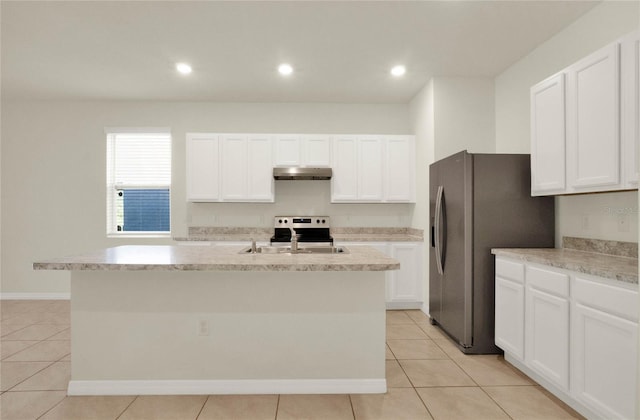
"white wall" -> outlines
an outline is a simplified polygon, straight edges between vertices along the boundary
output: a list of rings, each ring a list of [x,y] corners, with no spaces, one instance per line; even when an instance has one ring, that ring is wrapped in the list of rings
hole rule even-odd
[[[33,261],[129,243],[167,243],[161,240],[126,240],[106,238],[105,182],[106,148],[104,127],[138,127],[167,126],[172,128],[173,143],[172,234],[184,237],[188,225],[205,224],[232,224],[269,227],[271,223],[269,216],[290,211],[309,213],[319,211],[337,215],[337,222],[373,226],[408,226],[412,220],[413,204],[369,205],[328,205],[329,183],[325,181],[293,183],[276,182],[276,204],[242,205],[228,204],[188,205],[185,200],[185,133],[191,131],[236,132],[276,132],[412,134],[407,105],[329,104],[236,104],[163,102],[2,102],[1,206],[2,226],[2,292],[66,293],[69,286],[69,272],[32,271]]]
[[[425,243],[423,255],[424,260],[423,281],[423,311],[429,314],[429,248],[430,244],[429,235],[430,228],[429,211],[429,164],[435,161],[434,102],[433,78],[423,88],[412,100],[410,104],[410,115],[416,140],[416,174],[418,182],[416,184],[416,202],[411,226],[423,230],[425,234]]]
[[[640,28],[640,2],[621,2],[607,1],[597,6],[582,17],[512,65],[495,79],[495,109],[496,151],[500,153],[530,153],[530,142],[529,88],[533,85],[610,42],[624,35]],[[556,202],[556,247],[562,245],[559,241],[562,236],[573,236],[638,242],[637,226],[638,222],[637,192],[623,192],[557,197]],[[616,224],[616,216],[605,209],[629,209],[629,232],[620,232]],[[583,223],[586,215],[589,223]]]
[[[437,77],[433,79],[435,147],[435,161],[466,149],[471,153],[495,153],[494,83],[492,78],[473,77]]]

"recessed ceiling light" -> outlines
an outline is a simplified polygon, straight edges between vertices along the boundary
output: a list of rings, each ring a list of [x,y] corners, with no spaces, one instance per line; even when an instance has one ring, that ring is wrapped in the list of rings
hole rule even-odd
[[[192,69],[190,65],[186,63],[177,63],[176,66],[176,70],[180,73],[186,75],[186,74],[190,74],[192,71]]]
[[[278,68],[279,73],[286,76],[292,74],[293,72],[293,67],[290,65],[286,63],[282,63],[284,64],[280,64]]]
[[[393,76],[398,77],[402,76],[406,73],[406,69],[405,67],[401,65],[397,65],[392,68],[390,72]]]

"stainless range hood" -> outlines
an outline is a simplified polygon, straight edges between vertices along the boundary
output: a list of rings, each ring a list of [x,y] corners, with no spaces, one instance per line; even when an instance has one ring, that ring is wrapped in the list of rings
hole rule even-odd
[[[273,169],[273,175],[276,180],[327,180],[331,179],[332,173],[332,168],[311,168],[307,167],[303,168],[299,167],[277,167]]]

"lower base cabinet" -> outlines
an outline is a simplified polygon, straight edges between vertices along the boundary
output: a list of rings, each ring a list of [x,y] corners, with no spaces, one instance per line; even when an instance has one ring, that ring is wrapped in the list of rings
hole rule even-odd
[[[387,309],[421,309],[423,304],[423,294],[422,290],[423,278],[423,244],[414,242],[351,242],[337,244],[347,246],[370,246],[391,257],[397,259],[400,263],[400,269],[386,272],[386,303]]]
[[[495,343],[505,351],[506,358],[562,400],[588,418],[611,419],[638,419],[640,414],[635,412],[638,395],[636,380],[638,349],[638,286],[560,269],[496,256],[496,318]],[[523,327],[524,346],[519,342],[518,325]],[[514,273],[525,272],[521,281]]]

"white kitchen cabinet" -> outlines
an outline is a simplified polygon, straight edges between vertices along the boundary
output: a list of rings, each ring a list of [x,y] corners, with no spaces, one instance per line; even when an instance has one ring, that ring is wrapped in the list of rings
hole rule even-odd
[[[391,257],[397,259],[400,263],[400,270],[388,271],[389,277],[388,282],[387,301],[391,306],[395,305],[399,308],[406,308],[405,304],[411,306],[417,302],[422,302],[423,298],[422,288],[423,278],[422,260],[423,248],[423,243],[398,242],[396,243],[391,243],[389,251]]]
[[[332,169],[333,173],[331,181],[331,202],[352,202],[358,200],[358,144],[356,136],[335,136],[333,146],[334,152]]]
[[[384,177],[383,156],[384,152],[382,138],[375,136],[358,137],[357,159],[358,181],[358,200],[366,202],[376,202],[383,201],[384,197],[383,188]]]
[[[413,136],[335,136],[333,142],[333,164],[332,193],[331,202],[362,203],[415,202],[415,141]]]
[[[527,265],[526,271],[525,352],[525,361],[527,365],[563,390],[569,391],[569,278],[566,274],[540,267]]]
[[[536,85],[531,88],[531,151],[532,195],[545,195],[564,192],[566,187],[565,176],[565,133],[566,129],[565,114],[565,76],[562,72]]]
[[[272,169],[273,165],[272,158],[273,146],[269,135],[237,134],[187,133],[187,200],[195,202],[273,202],[274,198]]]
[[[496,330],[496,344],[505,351],[505,358],[537,381],[543,386],[588,418],[611,418],[628,419],[637,418],[635,403],[638,393],[636,378],[638,350],[638,285],[626,283],[543,265],[502,257],[496,257]],[[521,355],[520,337],[517,333],[521,314],[524,314],[524,360]],[[524,309],[520,308],[520,290],[524,290]],[[522,264],[525,268],[521,289],[519,280]]]
[[[205,134],[187,134],[186,145],[186,150],[187,162],[186,167],[187,171],[186,175],[187,185],[186,191],[188,201],[217,201],[220,199],[219,182],[219,141],[217,135]]]
[[[386,255],[396,259],[400,262],[400,269],[387,271],[385,275],[386,277],[386,305],[387,309],[421,309],[423,301],[422,289],[423,281],[423,244],[415,242],[342,242],[337,245],[348,247],[355,246],[369,246],[374,248]]]
[[[622,115],[622,140],[624,175],[624,181],[627,188],[637,188],[640,179],[639,172],[640,137],[640,31],[625,37],[621,43],[621,62],[626,64],[621,69]]]
[[[318,135],[313,134],[299,135],[274,135],[274,146],[275,154],[274,165],[280,167],[331,167],[331,136],[318,134]]]
[[[503,259],[498,257],[496,261],[495,300],[495,344],[521,361],[524,361],[524,322],[525,310],[524,287],[524,264]]]
[[[573,393],[578,400],[605,418],[636,419],[635,400],[637,396],[636,373],[638,344],[638,319],[637,292],[610,282],[604,283],[584,275],[577,275],[574,280],[575,300],[573,305],[572,332],[572,374],[571,378]]]
[[[640,32],[634,32],[602,48],[531,88],[531,147],[532,195],[570,194],[637,189],[639,179],[640,121]]]
[[[415,184],[416,180],[415,169],[415,149],[415,140],[413,136],[391,136],[386,137],[385,170],[386,175],[385,182],[386,202],[415,202]]]
[[[567,113],[567,172],[569,185],[575,192],[615,189],[620,187],[620,65],[619,42],[608,45],[567,68],[567,98],[568,102]]]

